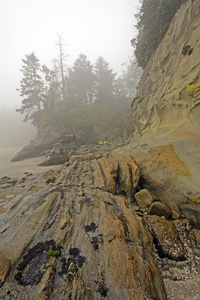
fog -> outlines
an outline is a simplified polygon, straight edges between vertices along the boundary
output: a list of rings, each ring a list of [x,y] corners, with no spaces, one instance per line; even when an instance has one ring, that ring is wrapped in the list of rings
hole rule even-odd
[[[67,50],[69,56],[68,63],[70,67],[81,52],[84,53],[93,64],[98,56],[102,56],[108,61],[110,65],[116,72],[120,72],[122,63],[127,62],[129,57],[133,55],[133,51],[130,42],[134,35],[134,26],[135,22],[134,15],[137,11],[139,0],[33,0],[1,0],[0,21],[0,33],[1,37],[0,62],[1,66],[0,71],[1,80],[0,103],[12,107],[16,108],[20,106],[21,100],[16,90],[20,85],[20,80],[22,76],[20,70],[22,63],[21,59],[27,54],[34,52],[39,59],[41,63],[51,67],[51,60],[57,56],[56,44],[58,40],[57,34],[61,34],[68,45]]]
[[[128,62],[133,53],[130,41],[135,36],[135,20],[134,15],[137,11],[139,4],[139,0],[33,0],[1,0],[0,19],[0,36],[1,40],[0,55],[0,77],[1,81],[0,96],[0,167],[2,175],[12,175],[5,170],[12,170],[14,173],[14,165],[17,173],[20,167],[16,163],[8,165],[10,160],[18,150],[29,143],[36,135],[37,130],[28,123],[21,123],[24,117],[18,113],[16,113],[16,109],[20,107],[22,99],[16,89],[20,87],[20,81],[23,75],[20,71],[22,64],[22,60],[33,51],[40,61],[41,65],[46,64],[50,69],[52,66],[52,60],[57,57],[58,53],[56,46],[58,42],[58,33],[67,44],[66,50],[68,55],[67,63],[70,68],[81,53],[85,54],[93,65],[100,55],[109,63],[111,68],[119,75],[122,69],[122,64]]]
[[[17,147],[21,147],[27,144],[35,137],[37,132],[36,128],[35,128],[28,123],[23,123],[23,116],[17,113],[16,112],[15,110],[11,108],[7,108],[6,106],[2,106],[0,109],[0,147],[6,147],[4,146],[12,147],[16,146]]]

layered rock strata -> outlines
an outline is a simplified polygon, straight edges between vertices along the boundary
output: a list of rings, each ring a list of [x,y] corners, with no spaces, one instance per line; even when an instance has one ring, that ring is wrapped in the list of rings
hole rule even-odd
[[[132,198],[139,182],[139,170],[132,157],[126,156],[118,160],[105,158],[87,161],[76,161],[66,164],[56,171],[51,171],[43,175],[35,175],[27,174],[17,182],[6,178],[1,179],[1,213],[0,260],[1,270],[0,277],[2,286],[0,292],[0,298],[5,299],[122,299],[167,299],[161,276],[154,259],[153,252],[153,239],[143,225],[142,218],[137,215],[130,204],[128,198]]]

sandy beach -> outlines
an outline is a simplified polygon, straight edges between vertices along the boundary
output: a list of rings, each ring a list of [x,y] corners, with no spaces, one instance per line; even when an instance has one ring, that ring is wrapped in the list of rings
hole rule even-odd
[[[15,162],[11,162],[11,160],[17,152],[21,150],[22,147],[9,147],[1,146],[0,149],[0,178],[7,176],[12,178],[15,177],[21,177],[26,172],[32,173],[34,174],[44,172],[49,170],[50,169],[56,169],[60,166],[38,166],[38,164],[45,160],[45,157],[41,157],[26,159],[22,161]]]

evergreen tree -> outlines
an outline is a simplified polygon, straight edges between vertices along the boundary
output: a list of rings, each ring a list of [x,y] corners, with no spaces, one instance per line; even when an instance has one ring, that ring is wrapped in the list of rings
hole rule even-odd
[[[103,57],[98,57],[98,58],[94,67],[95,79],[95,102],[99,102],[100,103],[105,102],[103,103],[108,102],[112,100],[114,95],[114,82],[116,74],[114,74],[112,69],[110,69],[109,64],[105,61]]]
[[[118,99],[122,98],[122,99],[126,97],[127,98],[133,99],[134,95],[135,96],[137,88],[140,78],[142,74],[142,68],[138,66],[136,59],[132,58],[133,59],[129,58],[129,62],[122,65],[126,67],[122,72],[122,74],[115,82],[115,94]]]
[[[68,72],[68,82],[67,87],[69,95],[70,101],[83,102],[81,103],[89,104],[93,102],[94,86],[94,81],[95,77],[92,71],[93,67],[90,62],[84,54],[80,54],[78,58],[74,63],[74,65]]]
[[[20,108],[16,110],[18,112],[22,114],[25,114],[24,122],[25,122],[30,119],[34,119],[34,113],[35,111],[39,111],[43,108],[44,100],[45,102],[44,94],[45,90],[44,89],[44,84],[40,75],[39,76],[40,68],[40,64],[38,59],[33,52],[29,55],[25,55],[25,59],[22,59],[23,64],[21,70],[23,74],[23,77],[21,81],[20,89],[16,89],[20,92],[20,96],[24,99],[22,99],[22,104]],[[39,124],[33,124],[37,126]]]
[[[169,27],[171,21],[174,15],[180,6],[185,0],[141,0],[141,6],[138,14],[136,15],[137,19],[137,23],[136,27],[138,31],[138,34],[136,38],[132,39],[132,44],[135,49],[135,55],[140,66],[144,69],[152,54],[156,49],[164,36]]]

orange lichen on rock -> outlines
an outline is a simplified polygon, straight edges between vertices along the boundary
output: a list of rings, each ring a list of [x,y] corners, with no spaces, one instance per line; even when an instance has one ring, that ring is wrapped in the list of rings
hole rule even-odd
[[[194,203],[200,203],[200,195],[196,195],[196,196],[190,198],[190,201]]]
[[[190,177],[190,174],[183,161],[182,162],[176,153],[175,153],[172,143],[165,145],[157,147],[156,147],[149,152],[153,155],[153,162],[156,162],[160,164],[164,167],[178,174],[178,175]]]
[[[7,258],[1,257],[0,258],[0,287],[2,282],[3,283],[5,280],[10,270],[11,266],[11,260]]]

